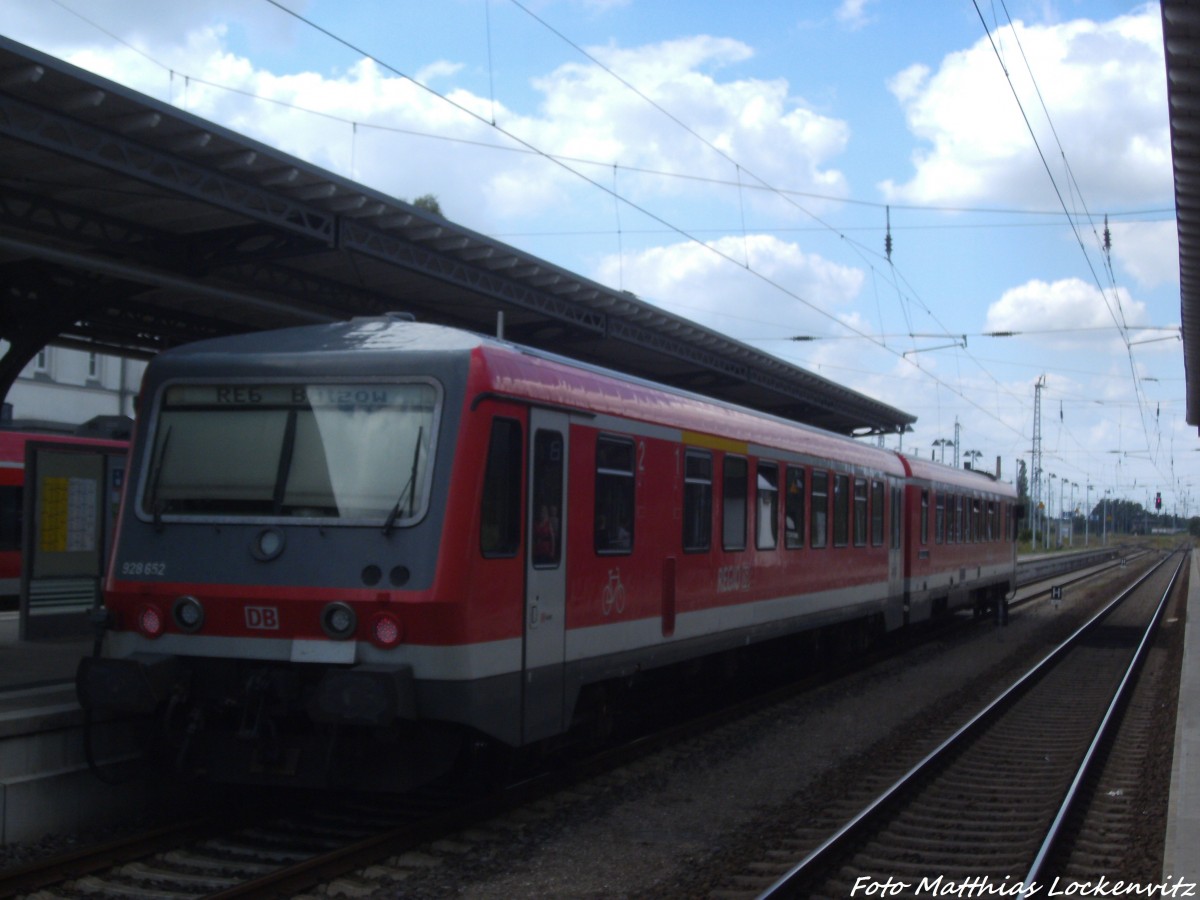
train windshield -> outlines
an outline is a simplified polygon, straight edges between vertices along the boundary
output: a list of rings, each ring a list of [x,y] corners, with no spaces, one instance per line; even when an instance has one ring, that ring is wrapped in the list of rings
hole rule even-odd
[[[431,382],[377,384],[178,384],[167,388],[158,414],[152,451],[143,474],[141,508],[146,516],[226,519],[233,517],[301,517],[402,526],[420,519],[426,509],[439,406],[439,390]]]

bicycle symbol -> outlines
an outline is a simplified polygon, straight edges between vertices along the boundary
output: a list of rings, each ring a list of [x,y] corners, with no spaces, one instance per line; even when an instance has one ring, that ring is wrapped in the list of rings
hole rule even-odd
[[[608,581],[602,590],[602,611],[605,616],[610,615],[615,606],[617,614],[623,612],[625,605],[626,593],[625,588],[620,579],[619,567],[608,571]]]

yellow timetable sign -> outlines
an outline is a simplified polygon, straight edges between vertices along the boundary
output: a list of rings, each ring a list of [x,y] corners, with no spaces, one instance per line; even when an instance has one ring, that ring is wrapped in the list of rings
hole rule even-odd
[[[96,549],[97,533],[98,485],[95,479],[72,477],[44,477],[42,481],[39,547],[43,553],[66,552],[90,552]]]

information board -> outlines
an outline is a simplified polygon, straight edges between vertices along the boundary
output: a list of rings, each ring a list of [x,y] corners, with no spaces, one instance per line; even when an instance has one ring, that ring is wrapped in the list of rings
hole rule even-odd
[[[120,450],[97,447],[65,447],[60,444],[30,442],[26,448],[24,529],[21,594],[21,636],[23,640],[88,632],[87,612],[100,603],[100,591],[119,504],[124,475],[125,453]]]

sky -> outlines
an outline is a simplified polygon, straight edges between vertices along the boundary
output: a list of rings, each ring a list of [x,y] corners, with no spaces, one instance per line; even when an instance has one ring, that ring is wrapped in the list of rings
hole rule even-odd
[[[887,436],[885,446],[952,463],[957,435],[959,457],[1014,480],[1018,459],[1030,466],[1039,387],[1044,498],[1052,511],[1090,508],[1106,494],[1183,515],[1200,515],[1200,445],[1186,420],[1178,257],[1160,10],[1157,4],[1094,0],[825,0],[736,4],[721,0],[477,0],[332,2],[328,0],[5,0],[0,33],[403,200],[433,194],[446,218],[728,335],[918,417],[910,434]]]

